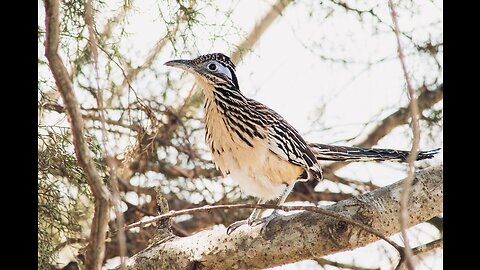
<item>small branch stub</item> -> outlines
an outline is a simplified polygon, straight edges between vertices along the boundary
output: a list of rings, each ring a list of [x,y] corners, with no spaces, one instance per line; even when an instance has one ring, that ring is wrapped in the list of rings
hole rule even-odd
[[[171,217],[166,219],[157,221],[156,225],[158,234],[154,237],[158,240],[168,238],[172,236],[173,236],[172,229],[172,221]],[[164,197],[160,189],[161,188],[155,187],[156,194],[157,210],[160,215],[164,214],[169,212],[169,208],[167,199]]]

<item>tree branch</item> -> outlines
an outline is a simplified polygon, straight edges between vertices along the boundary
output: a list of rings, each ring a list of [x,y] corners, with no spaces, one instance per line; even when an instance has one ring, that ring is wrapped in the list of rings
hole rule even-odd
[[[336,262],[328,260],[324,258],[317,258],[319,259],[315,259],[315,260],[318,264],[322,266],[329,265],[342,269],[361,270],[382,270],[379,268],[368,268],[360,267],[343,263]]]
[[[424,244],[423,244],[412,249],[412,252],[414,256],[416,256],[420,257],[424,254],[432,251],[439,248],[443,248],[443,238],[439,238],[441,239],[434,240],[428,243]],[[396,268],[396,270],[402,270],[406,268],[407,267],[404,261],[400,261],[400,262]]]
[[[90,154],[84,133],[84,123],[81,114],[80,107],[73,91],[73,87],[69,77],[68,72],[61,59],[58,52],[60,28],[59,13],[59,0],[45,0],[46,20],[46,34],[45,55],[48,60],[50,68],[55,80],[58,89],[62,97],[71,127],[74,148],[77,159],[80,165],[84,171],[89,185],[95,199],[95,210],[92,222],[89,243],[86,256],[86,265],[88,269],[101,269],[103,259],[105,250],[105,242],[106,230],[108,225],[109,215],[110,192],[103,183],[99,174],[96,169],[95,164]]]
[[[409,240],[406,230],[407,228],[408,219],[407,202],[411,184],[413,180],[415,168],[414,163],[417,157],[420,140],[419,118],[418,105],[413,88],[411,84],[405,62],[403,50],[400,38],[400,31],[398,23],[397,14],[392,0],[389,0],[388,4],[391,12],[391,15],[394,26],[394,32],[396,37],[398,54],[406,82],[408,95],[410,99],[409,109],[411,116],[411,127],[413,135],[412,146],[410,153],[407,160],[408,164],[408,176],[404,182],[400,201],[401,207],[399,218],[401,229],[401,233],[404,240],[405,252],[405,263],[409,270],[414,270],[413,262],[412,261],[413,253],[410,247]]]
[[[181,20],[180,21],[180,15],[173,30],[168,30],[165,36],[161,37],[159,41],[155,45],[149,52],[143,64],[135,68],[129,67],[123,80],[121,84],[115,87],[113,91],[114,94],[111,96],[121,95],[122,91],[125,87],[129,86],[132,81],[142,72],[147,69],[151,67],[155,60],[162,50],[168,43],[167,43],[171,38],[175,36],[179,28]]]
[[[263,234],[260,234],[260,226],[251,228],[247,226],[241,228],[231,235],[227,235],[223,227],[202,231],[189,237],[177,238],[166,241],[154,243],[144,250],[133,256],[128,264],[127,269],[195,269],[200,266],[210,269],[260,269],[307,259],[319,258],[329,254],[361,247],[380,239],[358,227],[325,215],[308,212],[301,212],[296,214],[281,217],[273,220]],[[397,221],[400,209],[399,205],[402,181],[393,184],[324,208],[371,227],[384,235],[391,235],[400,231],[400,226]],[[430,219],[443,211],[443,165],[433,167],[419,171],[415,175],[408,201],[409,218],[407,226],[412,226]]]
[[[234,63],[238,63],[243,57],[245,53],[252,49],[254,45],[260,38],[266,30],[285,9],[293,0],[278,0],[272,7],[269,11],[254,27],[250,33],[231,55],[231,59]]]

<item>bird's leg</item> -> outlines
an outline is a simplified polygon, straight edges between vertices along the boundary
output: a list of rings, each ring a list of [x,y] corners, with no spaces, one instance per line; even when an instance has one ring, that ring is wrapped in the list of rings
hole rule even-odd
[[[231,224],[227,227],[227,232],[228,236],[230,234],[239,227],[246,224],[252,226],[252,223],[256,220],[258,220],[258,218],[262,210],[263,209],[255,208],[254,209],[249,217],[245,220],[243,220],[237,221]],[[267,201],[262,199],[261,199],[256,203],[259,204],[263,204]]]
[[[248,225],[253,226],[255,226],[260,224],[264,224],[263,225],[260,232],[262,233],[266,227],[267,227],[271,220],[281,215],[277,212],[280,210],[276,209],[270,214],[271,215],[262,218],[258,218],[254,220],[251,224]],[[287,184],[287,185],[280,198],[277,202],[276,205],[280,205],[284,203],[293,188],[295,183],[290,183],[292,184]]]

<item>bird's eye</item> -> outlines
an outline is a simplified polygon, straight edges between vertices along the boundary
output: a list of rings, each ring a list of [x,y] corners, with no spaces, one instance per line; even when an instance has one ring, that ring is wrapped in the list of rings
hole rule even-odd
[[[208,65],[208,69],[209,69],[213,71],[217,69],[217,66],[213,63],[212,63]]]

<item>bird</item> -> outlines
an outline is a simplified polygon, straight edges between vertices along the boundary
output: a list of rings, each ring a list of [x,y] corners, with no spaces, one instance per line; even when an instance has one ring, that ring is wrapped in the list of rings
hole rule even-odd
[[[316,180],[321,181],[323,177],[320,161],[387,161],[406,162],[410,151],[387,149],[340,146],[306,142],[297,130],[275,111],[260,102],[246,96],[241,92],[236,73],[236,66],[227,55],[220,53],[210,53],[191,59],[178,59],[165,62],[164,65],[180,69],[193,74],[204,95],[204,110],[205,140],[211,150],[213,162],[224,176],[230,176],[245,194],[258,198],[258,205],[275,200],[276,205],[283,204],[292,190],[296,182],[301,181]],[[243,225],[255,226],[263,223],[261,231],[279,214],[276,209],[268,216],[260,218],[261,210],[256,207],[247,219],[234,222],[227,227],[227,235]],[[440,150],[418,151],[417,160],[432,158]]]

